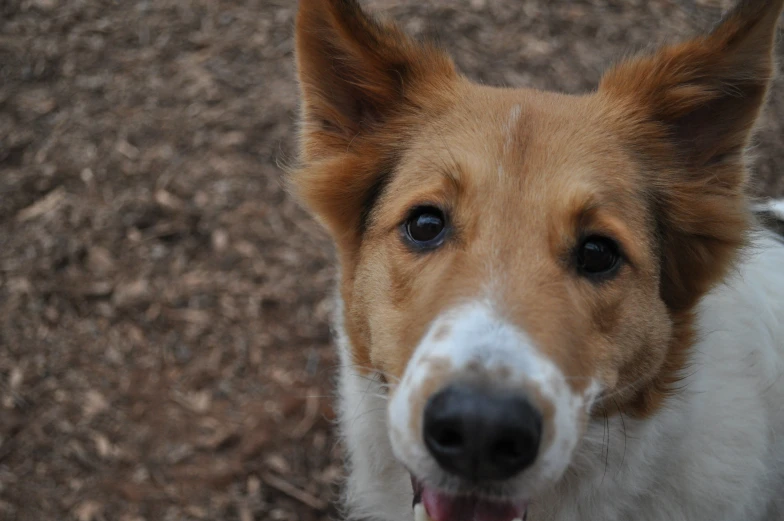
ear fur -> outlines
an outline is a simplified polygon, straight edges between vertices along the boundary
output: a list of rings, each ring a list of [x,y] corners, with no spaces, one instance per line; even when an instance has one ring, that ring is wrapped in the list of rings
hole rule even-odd
[[[773,74],[773,46],[777,22],[784,0],[741,0],[722,20],[711,33],[679,45],[667,47],[654,54],[625,62],[606,73],[601,83],[601,90],[619,98],[632,98],[647,109],[650,117],[666,125],[683,159],[690,165],[702,166],[738,157],[743,151],[762,105]]]
[[[674,311],[688,309],[725,274],[745,240],[751,218],[745,193],[746,180],[745,152],[773,75],[773,46],[777,22],[784,0],[741,0],[709,34],[619,64],[603,77],[599,90],[615,104],[626,108],[625,113],[638,122],[635,146],[651,169],[651,204],[656,210],[662,246],[662,296]]]
[[[301,129],[301,159],[304,166],[292,175],[293,186],[304,201],[327,226],[341,247],[346,247],[357,240],[374,200],[383,188],[384,180],[393,168],[406,134],[405,116],[422,111],[431,93],[448,90],[448,82],[457,76],[452,63],[445,54],[429,45],[416,43],[392,23],[382,23],[365,14],[356,0],[301,0],[296,23],[296,56],[302,100]]]

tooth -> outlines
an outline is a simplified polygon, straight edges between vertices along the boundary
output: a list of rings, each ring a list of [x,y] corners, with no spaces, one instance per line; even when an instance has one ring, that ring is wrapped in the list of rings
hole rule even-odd
[[[431,521],[423,504],[419,503],[414,506],[414,521]]]

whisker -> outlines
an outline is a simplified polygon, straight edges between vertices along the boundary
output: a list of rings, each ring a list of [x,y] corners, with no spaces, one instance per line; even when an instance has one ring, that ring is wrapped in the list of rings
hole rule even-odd
[[[611,431],[609,424],[609,419],[606,408],[604,410],[604,417],[605,421],[604,424],[606,435],[606,451],[603,447],[603,453],[605,457],[605,464],[604,471],[600,485],[603,485],[607,472],[609,464],[610,446]]]
[[[364,411],[359,414],[354,415],[351,420],[352,422],[352,426],[357,421],[370,414],[387,410],[384,406],[379,408],[375,408]]]
[[[604,392],[599,395],[596,400],[595,404],[603,404],[605,400],[611,399],[625,393],[630,390],[635,389],[641,383],[646,380],[647,377],[642,377],[621,388],[613,390],[610,392]]]
[[[368,386],[358,404],[357,405],[353,414],[354,420],[352,421],[352,425],[356,422],[356,418],[360,409],[363,404],[365,399],[366,399],[368,394],[370,394],[370,387],[372,386],[373,382],[371,379],[368,384]]]
[[[621,420],[624,437],[624,448],[623,452],[622,459],[619,469],[618,474],[620,474],[624,464],[627,447],[627,431],[624,417],[623,412],[615,399],[613,399],[616,407],[619,412],[620,420]]]
[[[385,371],[373,367],[367,366],[360,364],[348,364],[336,363],[336,364],[326,367],[331,370],[346,368],[347,369],[351,368],[359,370],[365,370],[373,374],[384,376],[383,377],[385,380],[390,381],[397,383],[400,381],[400,378]],[[362,375],[357,374],[358,377]]]

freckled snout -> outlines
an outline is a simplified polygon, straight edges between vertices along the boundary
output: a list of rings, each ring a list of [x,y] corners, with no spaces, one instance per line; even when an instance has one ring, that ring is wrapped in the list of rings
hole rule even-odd
[[[429,399],[423,411],[423,436],[427,449],[442,469],[461,478],[474,482],[506,480],[518,474],[534,463],[538,454],[542,433],[542,415],[525,397],[506,391],[492,390],[469,385],[456,384],[444,388]]]
[[[423,502],[429,497],[427,491],[461,493],[473,490],[482,497],[503,497],[510,500],[527,501],[559,479],[569,466],[592,404],[601,386],[589,376],[567,379],[560,367],[550,359],[523,329],[500,316],[493,306],[483,301],[472,301],[452,308],[435,319],[419,342],[399,383],[392,391],[387,412],[390,441],[395,455],[423,488]]]

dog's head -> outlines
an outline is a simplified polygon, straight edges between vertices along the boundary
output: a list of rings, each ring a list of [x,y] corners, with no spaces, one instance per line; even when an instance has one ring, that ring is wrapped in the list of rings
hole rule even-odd
[[[483,520],[502,521],[521,516],[526,502],[562,477],[591,416],[611,408],[642,418],[653,414],[673,390],[689,357],[693,307],[725,275],[746,238],[749,222],[745,186],[744,151],[772,76],[772,44],[782,0],[742,1],[710,34],[618,64],[604,76],[596,93],[579,96],[475,85],[457,73],[448,56],[430,44],[415,43],[395,26],[369,18],[353,0],[301,0],[297,24],[297,61],[303,97],[301,168],[292,176],[295,189],[332,234],[340,255],[345,327],[358,370],[379,375],[389,384],[388,433],[397,458],[411,471],[417,489],[434,521],[447,521],[454,509],[473,508]]]

